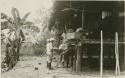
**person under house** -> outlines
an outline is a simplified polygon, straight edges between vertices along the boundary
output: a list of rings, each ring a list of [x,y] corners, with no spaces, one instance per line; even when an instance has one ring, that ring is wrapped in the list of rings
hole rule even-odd
[[[61,62],[61,65],[64,66],[64,55],[62,55],[63,52],[68,49],[68,44],[67,46],[66,41],[63,41],[61,45],[60,43],[59,49],[60,53],[59,51],[60,57],[59,58],[59,62]]]

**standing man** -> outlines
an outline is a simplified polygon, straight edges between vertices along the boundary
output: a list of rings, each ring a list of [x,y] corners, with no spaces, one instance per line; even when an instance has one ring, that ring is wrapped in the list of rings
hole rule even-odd
[[[60,61],[62,64],[62,66],[64,66],[64,62],[65,58],[64,60],[64,54],[63,54],[68,48],[68,46],[65,40],[64,42],[61,42],[63,43],[59,46],[60,54]]]
[[[48,73],[52,72],[49,70],[51,70],[51,66],[53,54],[53,43],[55,39],[53,38],[51,38],[47,40],[46,50],[47,56],[47,71],[48,69],[47,73]]]

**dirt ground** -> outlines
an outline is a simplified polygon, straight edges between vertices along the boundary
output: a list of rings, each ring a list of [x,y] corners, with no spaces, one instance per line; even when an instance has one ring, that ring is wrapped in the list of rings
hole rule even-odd
[[[44,56],[45,57],[31,56],[22,56],[20,59],[20,60],[13,69],[7,72],[2,73],[2,78],[100,78],[99,73],[99,71],[84,71],[81,73],[77,74],[70,69],[62,68],[55,68],[56,62],[53,62],[53,68],[52,73],[48,74],[47,75],[46,64],[46,57]],[[104,75],[103,78],[125,78],[125,72],[121,72],[121,75],[119,76],[115,76],[114,71],[104,71]],[[37,69],[38,67],[38,71]]]

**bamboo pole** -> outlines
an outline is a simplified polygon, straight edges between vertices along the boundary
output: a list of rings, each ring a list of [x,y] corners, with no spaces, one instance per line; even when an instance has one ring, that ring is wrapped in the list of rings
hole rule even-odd
[[[71,4],[71,0],[70,1],[70,9],[72,7]]]
[[[84,29],[84,8],[82,11],[82,29]]]
[[[118,41],[118,32],[117,34],[117,53],[118,57],[117,55],[118,59],[118,75],[120,75],[120,68],[119,57],[119,52]]]
[[[118,71],[117,66],[117,55],[116,50],[117,52],[116,45],[116,33],[115,35],[115,53],[116,61],[115,72],[116,76],[117,74],[117,69]]]
[[[123,64],[122,67],[124,71],[125,69],[125,65],[124,67],[125,63],[125,44],[124,44],[124,48],[123,55]],[[123,38],[123,40],[125,43],[125,17],[124,19],[124,29],[123,36],[124,34]]]
[[[100,74],[101,78],[103,77],[103,33],[101,29],[101,47],[100,60]]]
[[[118,33],[116,31],[115,38],[115,50],[116,62],[116,75],[120,75],[120,71],[119,58],[119,54],[118,41]]]

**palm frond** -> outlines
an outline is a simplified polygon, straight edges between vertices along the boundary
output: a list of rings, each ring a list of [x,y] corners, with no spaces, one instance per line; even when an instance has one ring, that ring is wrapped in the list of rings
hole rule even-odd
[[[5,13],[1,13],[1,19],[5,19],[7,16]]]
[[[27,22],[23,22],[23,26],[24,25],[30,26],[34,24],[33,23],[29,21],[25,21]]]
[[[5,14],[6,13],[1,13],[1,19],[5,19],[6,20],[10,23],[13,24],[13,19]]]
[[[27,14],[26,12],[26,16],[25,14],[21,21],[24,22],[30,14],[30,12],[28,12]]]
[[[17,9],[18,8],[12,8],[11,12],[14,19],[14,22],[17,23],[20,21],[20,17],[19,12]]]

